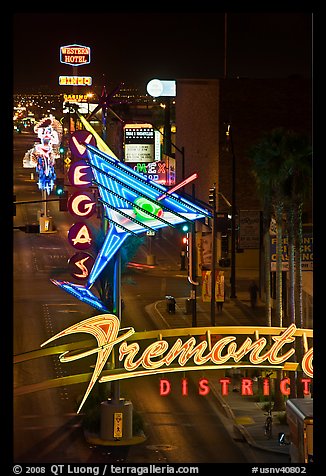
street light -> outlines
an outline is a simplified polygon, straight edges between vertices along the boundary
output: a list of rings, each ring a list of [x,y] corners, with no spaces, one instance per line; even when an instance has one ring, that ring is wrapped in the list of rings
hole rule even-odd
[[[216,220],[216,204],[217,206],[216,197],[216,189],[215,185],[209,189],[209,204],[212,208],[213,219],[212,220],[212,249],[211,272],[211,325],[215,327],[215,300],[216,278]]]
[[[236,298],[236,284],[235,286],[236,278],[236,160],[234,150],[233,137],[233,133],[230,122],[227,125],[226,137],[227,141],[230,145],[230,149],[232,156],[232,208],[231,231],[231,267],[230,286],[231,284],[230,298]]]

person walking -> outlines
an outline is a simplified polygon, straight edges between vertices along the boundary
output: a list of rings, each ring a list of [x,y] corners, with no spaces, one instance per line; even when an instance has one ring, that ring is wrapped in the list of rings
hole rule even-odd
[[[256,281],[251,281],[249,288],[250,300],[252,309],[254,309],[256,307],[257,301],[257,297],[259,289],[255,282]]]
[[[222,312],[223,308],[224,301],[218,301],[216,302],[217,308],[217,312],[220,313]]]

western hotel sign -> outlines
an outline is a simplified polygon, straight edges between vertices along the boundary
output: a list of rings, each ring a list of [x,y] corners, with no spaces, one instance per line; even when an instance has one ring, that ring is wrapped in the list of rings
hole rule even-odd
[[[72,45],[64,46],[60,47],[60,62],[69,65],[76,66],[88,64],[90,63],[90,47],[74,44]]]

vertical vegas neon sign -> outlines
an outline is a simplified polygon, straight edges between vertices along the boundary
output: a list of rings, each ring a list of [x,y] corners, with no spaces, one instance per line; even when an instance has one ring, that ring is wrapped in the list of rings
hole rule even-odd
[[[88,131],[77,131],[72,136],[70,140],[70,147],[73,155],[81,159],[71,165],[68,174],[70,184],[78,190],[70,197],[68,204],[68,209],[71,215],[79,219],[76,223],[73,224],[68,233],[69,244],[79,251],[69,259],[69,265],[71,274],[75,279],[84,280],[88,278],[91,269],[95,261],[93,257],[84,251],[91,247],[93,243],[92,232],[85,222],[85,220],[91,217],[94,213],[96,209],[96,202],[93,195],[88,190],[91,185],[93,176],[91,168],[84,159],[87,155],[86,147],[82,143],[95,143],[94,137]]]

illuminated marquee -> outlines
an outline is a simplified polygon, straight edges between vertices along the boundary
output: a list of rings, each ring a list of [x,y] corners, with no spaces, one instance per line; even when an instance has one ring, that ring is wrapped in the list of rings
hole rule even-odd
[[[92,376],[78,411],[79,412],[96,382],[107,382],[162,373],[197,370],[228,369],[234,367],[247,368],[253,366],[257,367],[290,370],[297,370],[299,363],[289,361],[295,353],[295,337],[302,337],[305,353],[300,364],[305,375],[309,378],[313,378],[313,348],[308,348],[308,337],[312,338],[312,330],[296,328],[295,324],[291,324],[288,328],[256,327],[243,327],[237,326],[182,329],[171,329],[136,333],[132,327],[121,329],[118,317],[113,314],[102,314],[85,320],[73,325],[52,337],[40,346],[44,346],[61,337],[81,332],[90,334],[96,338],[98,346],[79,353],[66,351],[59,357],[61,362],[70,362],[93,354],[97,354],[96,362]],[[118,361],[123,362],[123,366],[112,370],[106,370],[100,378],[101,373],[114,347],[119,342]],[[136,342],[143,339],[155,340],[145,348]],[[260,334],[271,335],[273,344],[269,346],[267,339]],[[221,337],[213,344],[211,338],[211,334],[217,334]],[[205,340],[196,340],[195,335],[199,336],[203,334],[206,336]],[[237,341],[237,334],[246,336],[244,340]],[[170,337],[178,337],[174,341],[170,342]],[[182,340],[181,336],[186,337],[186,341]],[[236,335],[221,335],[231,333]],[[254,335],[254,340],[249,336]]]
[[[92,78],[88,76],[59,76],[59,85],[72,86],[91,86],[92,84]]]
[[[153,162],[154,158],[155,138],[154,129],[151,124],[126,124],[124,127],[124,145],[125,157],[124,161],[127,163],[132,162],[137,162],[146,163]]]
[[[68,65],[77,66],[88,64],[90,63],[90,55],[91,51],[89,47],[84,46],[75,44],[71,45],[65,46],[60,47],[60,62]]]

